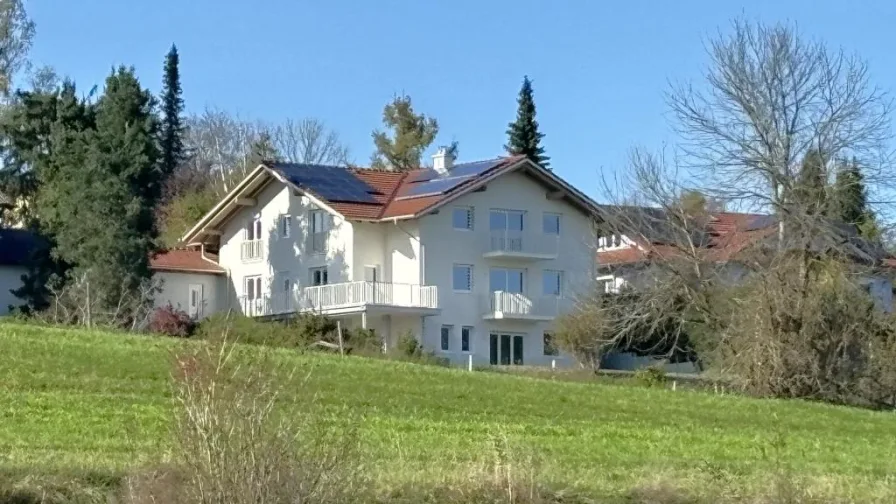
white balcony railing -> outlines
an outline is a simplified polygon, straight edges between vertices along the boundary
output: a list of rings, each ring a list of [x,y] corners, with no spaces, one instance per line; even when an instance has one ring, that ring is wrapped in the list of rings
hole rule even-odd
[[[489,240],[484,254],[491,256],[547,257],[557,256],[559,248],[559,236],[555,235],[540,233],[528,230],[490,230],[489,235]]]
[[[241,260],[244,262],[257,261],[262,258],[264,245],[262,240],[248,240],[241,243]]]
[[[494,291],[487,295],[483,304],[486,318],[503,319],[528,319],[549,320],[555,318],[568,310],[571,301],[563,297],[553,296],[546,296],[533,298],[521,293],[517,293],[501,291]]]
[[[438,308],[438,298],[437,287],[420,285],[362,281],[307,287],[295,293],[284,293],[253,299],[245,297],[239,298],[239,307],[246,316],[265,316],[307,311],[327,312],[333,310],[374,305],[386,307],[432,309]]]
[[[328,232],[324,231],[325,232],[317,232],[309,233],[307,237],[307,243],[306,248],[311,253],[322,254],[327,252],[327,244]]]

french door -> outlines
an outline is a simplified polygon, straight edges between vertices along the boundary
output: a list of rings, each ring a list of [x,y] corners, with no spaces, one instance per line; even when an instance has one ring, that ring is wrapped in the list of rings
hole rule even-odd
[[[522,251],[522,234],[524,227],[525,213],[522,211],[492,209],[490,212],[489,223],[492,241],[492,248],[496,250],[513,251]]]
[[[519,335],[496,333],[490,333],[490,365],[523,365],[524,347],[524,337]]]

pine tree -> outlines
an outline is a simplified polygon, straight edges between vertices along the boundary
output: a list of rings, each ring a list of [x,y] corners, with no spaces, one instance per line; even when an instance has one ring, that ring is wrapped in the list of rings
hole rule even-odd
[[[387,133],[377,130],[372,133],[376,150],[371,161],[372,167],[379,169],[389,169],[397,171],[407,171],[421,167],[423,151],[432,144],[439,130],[438,122],[434,118],[430,118],[422,114],[415,114],[409,95],[395,97],[392,102],[385,106],[383,112],[383,124],[392,130],[391,138]]]
[[[153,110],[154,101],[150,93],[141,87],[132,69],[122,68],[115,69],[107,79],[104,93],[95,106],[95,128],[83,131],[61,128],[54,131],[52,140],[57,147],[53,162],[54,175],[47,191],[45,202],[56,207],[56,215],[50,222],[59,245],[58,252],[62,259],[73,264],[77,275],[86,275],[97,300],[107,304],[116,304],[127,293],[135,291],[142,281],[150,276],[148,261],[153,248],[155,235],[153,211],[160,195],[162,179],[157,144],[158,123]]]
[[[806,153],[802,162],[796,181],[796,185],[793,189],[793,209],[798,217],[820,217],[829,214],[827,193],[828,189],[827,162],[823,153],[813,149]]]
[[[253,169],[264,161],[278,161],[281,156],[274,144],[270,133],[265,130],[260,133],[258,137],[251,145],[251,149],[249,161],[249,168]]]
[[[164,177],[168,177],[174,172],[185,157],[185,150],[183,137],[184,133],[184,121],[183,117],[184,105],[179,70],[179,56],[176,46],[172,45],[165,61],[163,87],[161,98],[162,115],[160,129],[161,169]]]
[[[507,132],[508,140],[505,150],[512,155],[526,155],[529,159],[545,168],[550,169],[549,157],[545,155],[545,150],[540,144],[545,135],[539,131],[539,127],[536,117],[536,109],[531,81],[526,75],[519,93],[517,117],[514,122],[509,123]]]
[[[842,222],[855,225],[861,235],[868,239],[875,240],[879,239],[881,235],[874,213],[869,207],[867,199],[867,192],[859,163],[854,160],[848,163],[842,163],[838,170],[833,190],[835,201],[834,209],[836,218]]]

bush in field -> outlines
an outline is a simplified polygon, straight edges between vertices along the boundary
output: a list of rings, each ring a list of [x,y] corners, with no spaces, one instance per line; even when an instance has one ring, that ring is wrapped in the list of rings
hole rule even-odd
[[[394,350],[398,356],[409,357],[419,357],[424,353],[424,349],[412,332],[406,331],[399,335]]]
[[[314,314],[300,315],[285,321],[261,321],[253,318],[235,314],[219,313],[202,321],[196,333],[200,339],[217,340],[222,338],[243,343],[285,348],[304,349],[316,341],[330,338],[335,332],[336,324],[328,318]]]
[[[165,306],[156,308],[153,312],[150,321],[149,328],[152,332],[174,337],[188,337],[192,335],[196,327],[196,323],[185,311],[175,308],[170,303]]]
[[[357,452],[359,444],[352,422],[343,411],[330,411],[316,402],[315,390],[310,390],[305,374],[295,369],[286,369],[263,352],[243,352],[225,339],[175,356],[174,369],[175,430],[177,437],[174,454],[181,472],[177,500],[184,503],[197,504],[316,503],[323,504],[362,501],[370,489]],[[143,502],[157,502],[152,496],[143,495]]]

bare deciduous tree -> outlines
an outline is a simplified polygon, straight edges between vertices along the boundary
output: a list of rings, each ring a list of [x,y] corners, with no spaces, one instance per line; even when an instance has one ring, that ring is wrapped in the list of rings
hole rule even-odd
[[[7,96],[12,88],[12,80],[19,71],[27,69],[28,63],[27,57],[32,45],[35,29],[35,24],[28,16],[22,0],[0,0],[0,92],[3,96]]]
[[[270,127],[274,144],[280,155],[286,161],[300,163],[330,165],[345,165],[349,163],[349,148],[341,141],[337,132],[328,129],[323,121],[313,118],[306,118],[298,120],[288,119],[283,123]]]
[[[791,25],[766,26],[736,20],[731,33],[709,42],[710,67],[706,74],[706,86],[675,86],[667,96],[682,143],[675,159],[634,151],[627,180],[605,185],[614,203],[603,208],[600,226],[603,235],[625,235],[638,245],[633,251],[642,261],[621,272],[638,291],[637,303],[665,307],[653,315],[663,319],[675,314],[680,331],[665,334],[701,333],[705,337],[702,357],[746,389],[761,394],[809,397],[835,401],[879,405],[884,374],[877,348],[888,348],[888,323],[864,308],[872,304],[863,284],[876,276],[882,250],[833,218],[821,200],[828,192],[838,160],[857,159],[873,192],[885,192],[891,181],[888,151],[890,102],[887,95],[871,84],[866,64],[858,58],[803,39]],[[714,208],[694,204],[691,189],[738,209],[762,210],[767,216],[748,216],[722,233]],[[615,325],[636,328],[645,309],[615,310],[623,316]],[[580,309],[608,306],[607,301],[597,296],[582,301]],[[628,346],[650,338],[643,332],[621,341]]]

